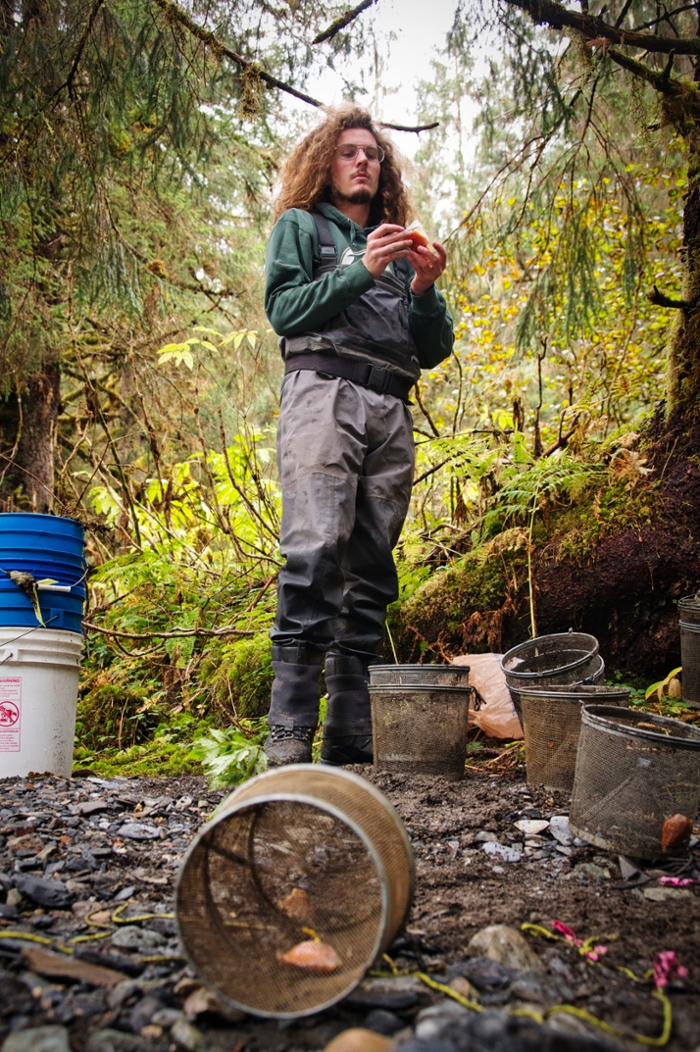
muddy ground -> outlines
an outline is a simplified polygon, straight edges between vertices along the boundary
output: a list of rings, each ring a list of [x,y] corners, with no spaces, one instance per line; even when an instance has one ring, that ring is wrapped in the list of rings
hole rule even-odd
[[[441,994],[416,981],[401,997],[377,984],[320,1015],[290,1023],[231,1017],[227,1022],[192,995],[198,986],[182,957],[170,913],[179,862],[188,844],[223,794],[209,792],[202,778],[37,780],[0,780],[0,1039],[40,1026],[65,1027],[73,1052],[160,1052],[184,1048],[218,1047],[226,1052],[320,1050],[339,1030],[373,1021],[407,1041],[426,1005],[446,1003]],[[439,982],[453,981],[455,965],[466,960],[469,939],[486,926],[565,923],[581,940],[593,936],[609,950],[596,964],[586,960],[572,943],[528,933],[527,940],[544,965],[543,973],[512,976],[497,988],[476,990],[484,1006],[545,1012],[553,1004],[567,1003],[623,1031],[655,1039],[662,1031],[662,1009],[649,980],[636,982],[618,968],[622,966],[641,979],[659,952],[674,951],[689,975],[667,987],[674,1015],[670,1052],[700,1049],[700,892],[694,888],[667,888],[658,883],[662,872],[648,869],[633,888],[622,878],[617,857],[593,847],[562,844],[544,830],[540,840],[526,841],[514,821],[566,815],[570,797],[526,785],[521,765],[505,768],[496,756],[471,769],[461,783],[435,778],[401,779],[369,768],[362,771],[395,805],[409,832],[416,858],[418,888],[405,932],[390,952],[401,971],[423,970]],[[643,1044],[606,1033],[578,1017],[557,1017],[561,1035],[593,1035],[612,1049],[640,1049]],[[71,978],[66,960],[86,967],[107,966],[112,979],[87,971]],[[700,852],[687,863],[685,873],[700,872]],[[59,885],[66,894],[49,901]],[[53,882],[40,887],[28,877]],[[103,938],[70,942],[92,934]]]

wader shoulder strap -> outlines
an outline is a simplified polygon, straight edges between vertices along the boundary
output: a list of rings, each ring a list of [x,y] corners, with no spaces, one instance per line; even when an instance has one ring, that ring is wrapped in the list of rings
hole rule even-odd
[[[321,263],[323,265],[333,262],[337,264],[337,251],[333,240],[328,221],[321,213],[315,212],[310,212],[316,226],[319,240]]]

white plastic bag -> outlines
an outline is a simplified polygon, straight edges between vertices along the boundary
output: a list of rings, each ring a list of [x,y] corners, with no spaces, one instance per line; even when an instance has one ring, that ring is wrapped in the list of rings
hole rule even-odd
[[[500,655],[492,654],[475,654],[456,656],[452,664],[470,667],[469,682],[476,690],[483,701],[479,709],[470,709],[470,721],[483,730],[488,737],[513,740],[523,738],[523,731],[512,701],[500,663]]]

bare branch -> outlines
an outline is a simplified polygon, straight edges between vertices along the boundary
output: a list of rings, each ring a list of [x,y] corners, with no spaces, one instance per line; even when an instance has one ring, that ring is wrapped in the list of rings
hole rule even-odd
[[[317,35],[312,42],[313,46],[332,39],[343,29],[362,13],[367,9],[377,2],[377,0],[361,0],[363,1],[354,8],[348,9],[328,26],[326,30]]]
[[[431,130],[440,126],[440,122],[434,122],[426,125],[416,126],[407,126],[382,122],[380,122],[380,126],[387,129],[398,131],[418,134],[423,131]]]
[[[587,40],[604,39],[618,45],[640,48],[650,53],[668,53],[673,50],[678,54],[700,55],[700,37],[678,38],[663,37],[655,34],[625,30],[605,22],[602,18],[569,10],[555,0],[500,0],[500,2],[523,11],[537,24],[544,24],[559,30],[566,27],[578,30]]]
[[[646,299],[651,303],[658,306],[671,309],[679,309],[685,311],[691,310],[693,305],[688,301],[675,299],[666,295],[660,291],[655,284],[652,289],[646,292]]]
[[[198,636],[208,637],[232,635],[245,636],[252,636],[257,633],[253,630],[244,630],[231,627],[225,627],[218,629],[186,629],[163,632],[131,633],[104,628],[93,623],[83,620],[82,624],[85,629],[109,636],[137,640],[145,640],[159,638],[163,639]]]

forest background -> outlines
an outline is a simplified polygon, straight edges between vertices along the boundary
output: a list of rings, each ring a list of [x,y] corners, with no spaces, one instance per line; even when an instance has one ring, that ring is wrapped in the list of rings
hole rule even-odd
[[[3,510],[48,510],[86,522],[91,573],[78,730],[78,763],[93,770],[172,773],[211,759],[250,770],[257,761],[271,681],[269,630],[274,610],[280,504],[273,456],[281,359],[262,309],[263,261],[276,176],[285,154],[319,115],[311,86],[337,85],[391,124],[397,96],[386,91],[388,40],[376,0],[355,6],[292,0],[177,5],[168,0],[3,0],[0,10],[0,217],[3,233],[0,291],[0,488]],[[454,317],[457,339],[452,357],[422,378],[413,397],[418,463],[411,514],[397,552],[402,594],[389,615],[385,657],[402,661],[446,661],[459,652],[501,651],[534,634],[576,628],[596,633],[611,676],[639,685],[663,677],[679,660],[677,598],[698,587],[696,528],[700,499],[693,209],[697,203],[696,63],[699,4],[670,10],[638,0],[601,4],[457,2],[442,53],[409,77],[416,94],[415,130],[393,130],[397,145],[413,155],[405,168],[419,218],[448,247],[450,264],[441,286]],[[420,36],[424,5],[412,4],[402,31]]]

